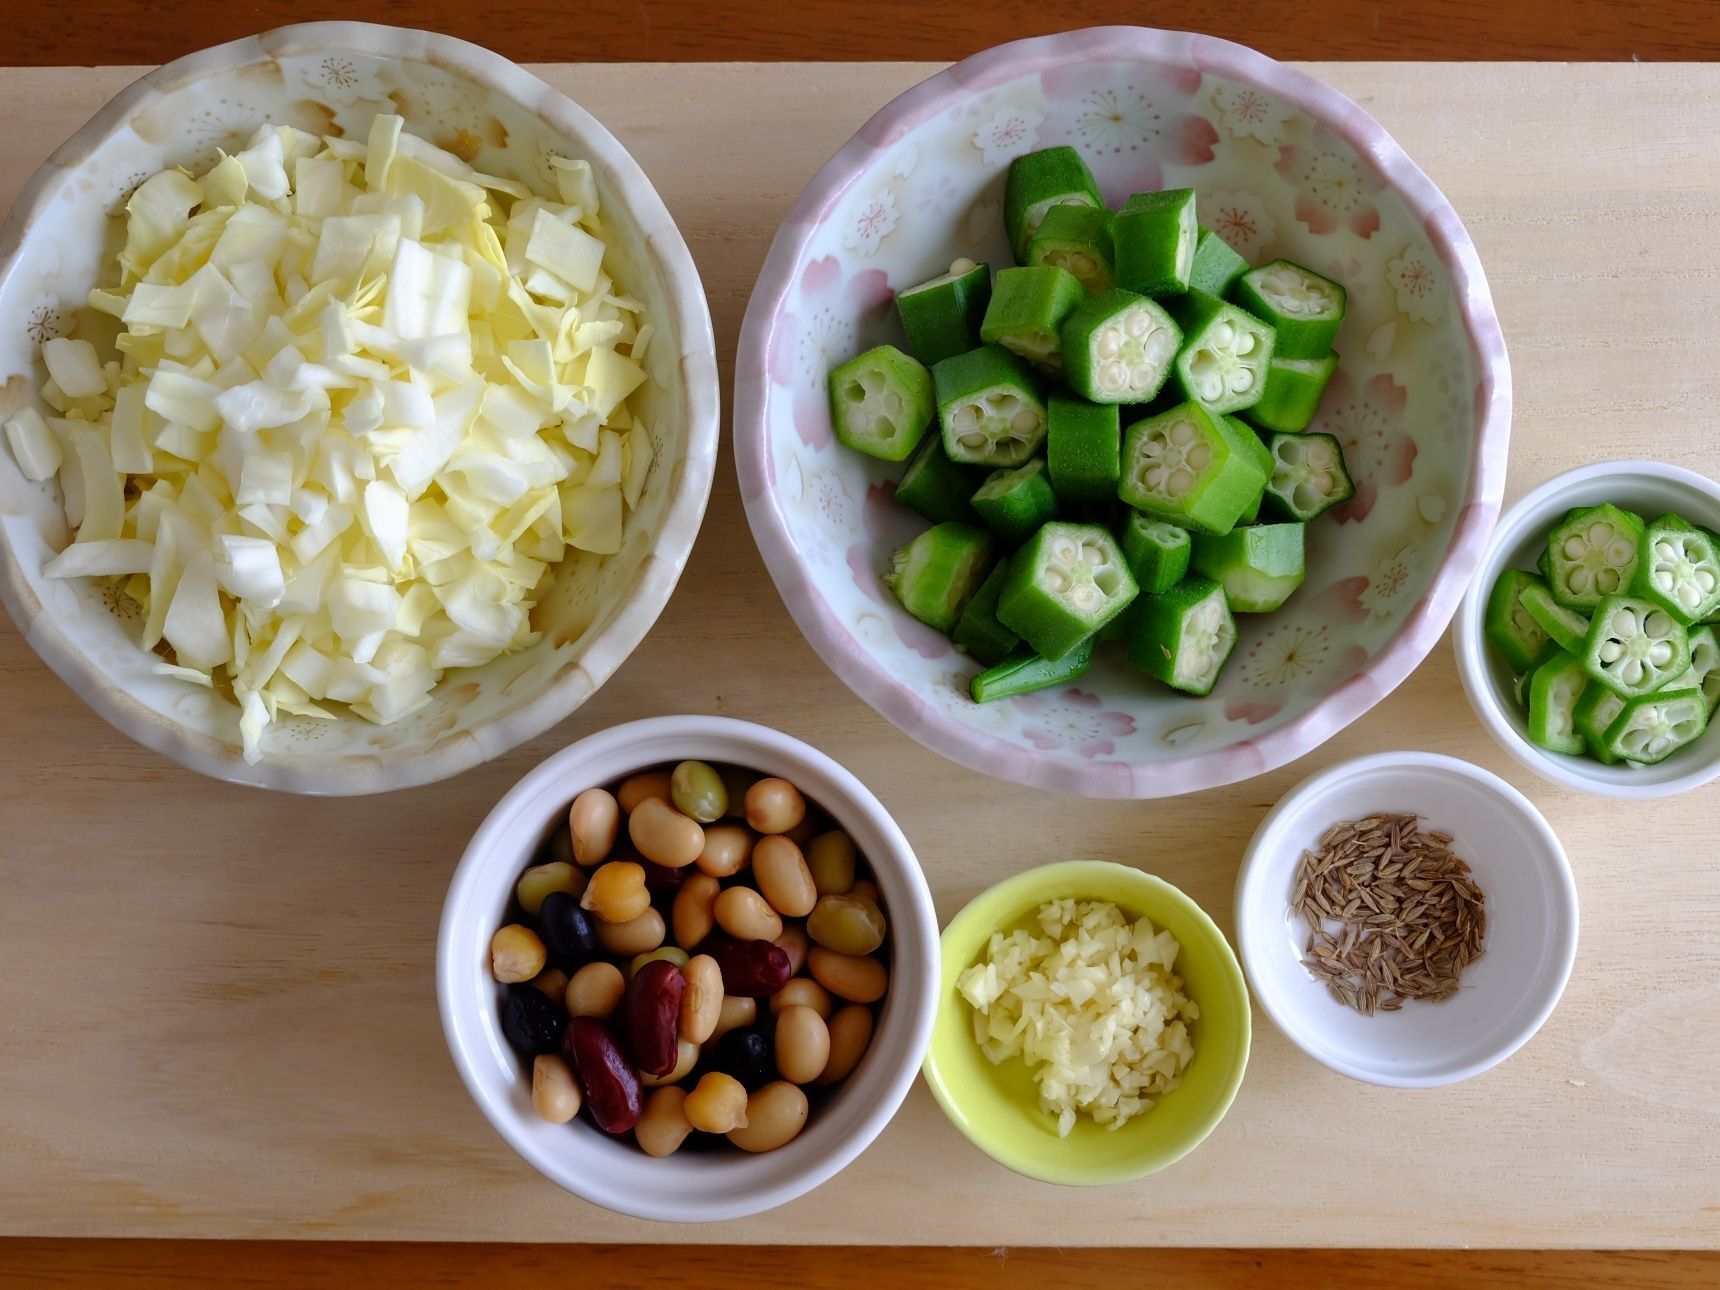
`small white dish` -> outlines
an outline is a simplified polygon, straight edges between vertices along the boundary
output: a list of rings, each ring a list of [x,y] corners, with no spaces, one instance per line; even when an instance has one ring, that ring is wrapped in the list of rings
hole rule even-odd
[[[1711,530],[1720,530],[1720,484],[1688,469],[1652,461],[1628,460],[1596,463],[1561,474],[1534,489],[1505,512],[1458,611],[1453,632],[1459,676],[1471,704],[1483,725],[1515,760],[1550,782],[1603,796],[1640,801],[1668,796],[1705,784],[1720,775],[1720,722],[1713,724],[1699,740],[1653,766],[1605,765],[1589,757],[1554,753],[1538,748],[1527,736],[1527,712],[1515,701],[1513,672],[1486,640],[1483,624],[1488,596],[1501,573],[1514,567],[1531,571],[1549,532],[1570,508],[1610,502],[1651,519],[1670,511]]]
[[[1563,847],[1543,816],[1522,794],[1499,777],[1459,759],[1405,750],[1372,755],[1336,764],[1295,786],[1263,819],[1248,847],[1237,883],[1236,921],[1242,961],[1257,1001],[1283,1034],[1317,1061],[1350,1078],[1393,1087],[1429,1087],[1462,1081],[1491,1068],[1519,1049],[1553,1013],[1574,964],[1578,934],[1577,891]],[[1416,813],[1426,829],[1451,833],[1453,852],[1468,862],[1485,898],[1487,926],[1483,955],[1467,967],[1457,994],[1437,1003],[1406,1003],[1401,1011],[1365,1016],[1336,1002],[1300,962],[1308,928],[1288,910],[1292,886],[1301,858],[1332,825],[1380,812]]]

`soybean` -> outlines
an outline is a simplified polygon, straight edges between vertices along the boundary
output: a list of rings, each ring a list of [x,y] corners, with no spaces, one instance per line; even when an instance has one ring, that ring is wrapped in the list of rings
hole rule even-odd
[[[552,1124],[566,1124],[577,1115],[583,1103],[583,1095],[571,1069],[564,1058],[555,1054],[541,1054],[534,1058],[532,1077],[532,1101],[534,1109],[541,1118]]]
[[[705,762],[690,760],[677,765],[671,776],[670,786],[671,802],[682,813],[703,824],[709,824],[721,819],[728,812],[728,790],[720,774]]]
[[[854,885],[856,874],[856,851],[851,838],[844,832],[838,830],[820,834],[812,839],[806,850],[806,862],[819,896],[846,894]]]
[[[883,942],[887,930],[882,913],[871,900],[851,894],[820,897],[807,920],[807,932],[814,942],[838,953],[852,955],[867,955],[878,949]]]
[[[818,892],[800,847],[787,837],[772,835],[760,839],[753,852],[753,872],[760,893],[779,914],[790,917],[804,917],[810,913],[818,899]]]
[[[569,829],[574,859],[581,865],[593,867],[606,860],[614,846],[619,830],[620,808],[615,797],[604,788],[592,788],[579,793],[569,809]]]
[[[824,1070],[816,1080],[819,1085],[829,1085],[845,1080],[856,1068],[869,1046],[874,1026],[873,1014],[867,1006],[856,1003],[843,1007],[828,1021],[829,1056]]]
[[[773,941],[784,932],[782,920],[766,900],[755,890],[745,887],[732,887],[722,891],[715,900],[714,911],[717,924],[734,939],[741,941]]]
[[[749,826],[764,834],[785,833],[794,828],[806,817],[806,804],[798,789],[786,779],[772,777],[760,780],[750,787],[746,795],[746,819]]]
[[[705,834],[697,821],[679,811],[667,801],[651,797],[645,801],[628,817],[629,837],[644,858],[669,868],[678,869],[693,864],[704,850]]]
[[[623,781],[616,793],[619,808],[622,814],[631,816],[644,801],[655,798],[670,801],[670,774],[665,771],[650,771],[636,774]]]
[[[715,904],[721,889],[717,878],[701,872],[693,875],[685,880],[675,895],[671,915],[676,943],[690,952],[708,937],[715,924]]]
[[[809,978],[800,977],[792,980],[770,999],[770,1012],[778,1017],[785,1009],[798,1006],[810,1007],[828,1022],[835,1007],[831,996],[821,985]]]
[[[684,970],[689,960],[686,950],[672,946],[664,946],[655,950],[636,956],[629,965],[628,976],[634,976],[648,963],[660,960],[668,962],[680,969]]]
[[[563,1001],[569,979],[567,974],[559,968],[547,967],[529,982],[530,985],[558,1004]]]
[[[778,1081],[766,1085],[748,1098],[745,1110],[746,1124],[728,1133],[729,1141],[738,1148],[753,1153],[775,1150],[792,1141],[806,1125],[810,1106],[803,1091],[792,1083]]]
[[[703,846],[696,862],[702,872],[720,878],[733,876],[749,864],[754,847],[753,833],[744,826],[736,824],[719,824],[705,828]]]
[[[714,1040],[734,1029],[751,1026],[756,1021],[758,1008],[756,999],[744,996],[725,995],[720,1006],[717,1021],[707,1042]]]
[[[836,996],[857,1003],[871,1003],[881,998],[888,987],[888,969],[876,958],[840,954],[821,946],[813,946],[809,953],[808,964],[812,977]]]
[[[809,945],[809,939],[803,927],[798,924],[787,926],[774,943],[784,952],[789,961],[791,976],[798,976],[805,966]]]
[[[625,923],[599,923],[597,930],[598,940],[604,949],[617,956],[631,957],[650,953],[662,945],[666,932],[666,926],[662,915],[648,905],[643,913]]]
[[[687,1093],[678,1087],[668,1086],[655,1089],[650,1095],[634,1128],[635,1140],[646,1154],[658,1158],[667,1157],[680,1148],[693,1129],[684,1112]]]
[[[830,1050],[830,1036],[825,1020],[811,1007],[795,1005],[783,1009],[777,1018],[774,1051],[777,1069],[784,1079],[796,1084],[810,1083],[822,1073],[828,1061]]]
[[[686,981],[681,1010],[680,1035],[695,1044],[704,1044],[715,1034],[720,1018],[725,997],[720,970],[715,960],[707,955],[698,955],[688,961],[683,970]]]
[[[626,981],[620,969],[610,962],[591,962],[581,968],[569,979],[564,1000],[568,1013],[575,1017],[583,1016],[601,1019],[609,1017],[619,1005],[625,993]]]
[[[565,892],[575,897],[582,895],[588,877],[571,864],[564,862],[552,862],[529,868],[522,874],[516,885],[516,898],[521,908],[527,915],[536,916],[547,896],[555,891]]]

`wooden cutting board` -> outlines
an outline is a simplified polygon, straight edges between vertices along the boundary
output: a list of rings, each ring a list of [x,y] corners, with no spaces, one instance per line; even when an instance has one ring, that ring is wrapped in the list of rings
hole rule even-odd
[[[449,783],[381,798],[321,802],[216,785],[130,743],[85,709],[0,619],[0,1234],[41,1235],[999,1244],[1720,1246],[1720,785],[1656,806],[1622,806],[1551,787],[1511,764],[1471,716],[1444,644],[1394,696],[1310,757],[1255,781],[1167,803],[1091,802],[1020,790],[944,762],[898,733],[850,694],[796,634],[753,549],[725,453],[702,538],[679,590],[650,639],[591,703],[551,735]],[[1450,1089],[1408,1093],[1361,1086],[1317,1066],[1257,1016],[1253,1064],[1232,1113],[1201,1150],[1159,1177],[1098,1191],[1061,1190],[1009,1174],[965,1143],[919,1086],[878,1142],[835,1180],[790,1206],[746,1222],[693,1229],[619,1219],[566,1196],[510,1153],[465,1095],[442,1043],[431,970],[442,892],[469,835],[500,793],[539,759],[583,733],[642,715],[717,711],[769,723],[815,742],[873,785],[918,848],[944,918],[996,877],[1069,854],[1111,857],[1155,870],[1191,893],[1228,929],[1236,862],[1258,819],[1294,782],[1334,760],[1391,747],[1416,746],[1473,759],[1521,786],[1560,830],[1577,872],[1584,918],[1580,957],[1562,1006],[1530,1046],[1494,1072]],[[1509,496],[1582,461],[1643,454],[1714,473],[1720,389],[1720,167],[1720,66],[1330,64],[1309,69],[1366,104],[1447,191],[1479,244],[1512,350],[1518,399]],[[538,70],[613,128],[656,182],[689,240],[711,297],[726,379],[745,298],[777,222],[804,181],[875,108],[934,69],[924,65],[558,65]],[[136,69],[0,70],[0,202]]]

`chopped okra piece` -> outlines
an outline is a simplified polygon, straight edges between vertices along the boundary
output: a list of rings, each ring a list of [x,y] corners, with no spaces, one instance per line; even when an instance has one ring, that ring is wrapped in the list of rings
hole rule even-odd
[[[1581,754],[1584,750],[1584,741],[1574,722],[1574,709],[1589,680],[1579,659],[1561,652],[1557,657],[1536,670],[1529,686],[1528,734],[1531,741],[1543,749],[1566,754]]]
[[[991,295],[991,276],[988,266],[964,257],[953,261],[948,272],[897,293],[895,304],[915,356],[929,366],[979,345],[979,328]]]
[[[1264,491],[1248,506],[1238,520],[1238,525],[1252,525],[1259,521]]]
[[[1687,628],[1653,602],[1627,596],[1611,596],[1602,601],[1593,614],[1583,662],[1590,676],[1627,699],[1658,690],[1691,666]]]
[[[1035,457],[1022,466],[992,472],[972,496],[973,507],[1006,547],[1012,549],[1025,542],[1058,512],[1057,498],[1046,473],[1046,461]]]
[[[1346,291],[1341,285],[1290,261],[1278,260],[1244,274],[1233,287],[1233,298],[1242,308],[1273,327],[1276,335],[1276,353],[1282,359],[1320,359],[1331,350],[1345,315]]]
[[[1044,525],[1033,539],[1014,557],[999,599],[998,618],[1018,634],[1030,648],[1047,659],[1057,660],[1098,631],[1136,599],[1137,587],[1114,537],[1101,526],[1054,521]]]
[[[984,343],[999,345],[1038,366],[1055,371],[1062,368],[1059,327],[1086,295],[1084,288],[1070,271],[1051,265],[1013,267],[998,272],[979,332]]]
[[[1607,749],[1606,732],[1623,709],[1625,700],[1603,685],[1590,683],[1583,690],[1573,710],[1573,724],[1589,754],[1605,764],[1615,764],[1619,759]]]
[[[931,370],[945,453],[954,462],[995,467],[1017,466],[1034,455],[1046,435],[1046,407],[1025,362],[1010,351],[990,345],[941,361]]]
[[[1302,583],[1305,573],[1304,526],[1298,522],[1237,527],[1224,535],[1195,534],[1190,564],[1194,572],[1221,583],[1231,610],[1236,613],[1262,613],[1276,611]]]
[[[1174,362],[1175,379],[1184,397],[1219,413],[1232,413],[1251,407],[1261,398],[1274,345],[1273,329],[1238,308],[1208,293],[1191,291],[1171,301],[1166,307],[1183,331],[1183,343]]]
[[[1007,557],[998,562],[962,610],[953,634],[955,645],[988,668],[1000,663],[1019,643],[1020,637],[996,618],[996,610],[1003,583],[1007,575],[1009,561]]]
[[[1538,580],[1525,586],[1519,596],[1522,606],[1560,649],[1579,657],[1585,652],[1585,645],[1591,621],[1587,616],[1558,604],[1545,584]]]
[[[953,630],[965,605],[979,587],[989,569],[993,550],[992,536],[979,528],[955,523],[941,523],[923,533],[893,555],[891,568],[883,578],[904,608],[918,620],[946,634]]]
[[[1549,635],[1521,603],[1521,595],[1527,587],[1543,584],[1532,574],[1519,570],[1508,570],[1501,574],[1491,590],[1483,618],[1484,633],[1514,673],[1523,673],[1533,668],[1537,656],[1549,643]]]
[[[1259,401],[1247,411],[1248,418],[1263,429],[1287,433],[1301,432],[1312,422],[1331,377],[1338,367],[1338,355],[1329,353],[1316,359],[1286,359],[1276,352],[1267,366],[1265,384]]]
[[[1639,544],[1638,557],[1631,593],[1655,603],[1687,625],[1702,621],[1720,607],[1720,553],[1711,535],[1670,513],[1658,518],[1646,526]]]
[[[1049,208],[1029,244],[1026,259],[1026,264],[1055,266],[1068,270],[1089,293],[1107,290],[1113,285],[1112,260],[1111,213],[1101,208],[1064,204]]]
[[[1188,530],[1148,517],[1132,509],[1123,523],[1120,540],[1125,560],[1143,595],[1158,595],[1168,590],[1183,579],[1188,570],[1192,548],[1191,536]]]
[[[1248,261],[1220,236],[1205,227],[1199,227],[1196,236],[1196,243],[1189,276],[1189,288],[1220,296],[1226,295],[1237,281],[1249,268]]]
[[[1189,289],[1197,238],[1196,197],[1192,188],[1132,195],[1112,220],[1113,272],[1117,286],[1145,295],[1162,296],[1181,294]]]
[[[1222,587],[1218,583],[1199,577],[1190,577],[1162,594],[1141,597],[1130,617],[1129,658],[1135,666],[1175,689],[1198,696],[1209,695],[1235,647],[1238,633]]]
[[[1608,597],[1630,592],[1636,570],[1645,527],[1639,517],[1608,504],[1577,510],[1550,533],[1547,544],[1549,589],[1556,600],[1572,609],[1592,609]]]
[[[1529,689],[1533,679],[1534,672],[1547,663],[1557,658],[1563,651],[1549,640],[1544,643],[1527,670],[1518,677],[1514,685],[1514,695],[1519,705],[1526,710],[1529,702]]]
[[[1260,495],[1268,474],[1256,455],[1260,445],[1254,435],[1190,402],[1163,413],[1137,422],[1128,428],[1123,444],[1123,468],[1118,490],[1121,500],[1150,515],[1200,532],[1227,533]]]
[[[1026,154],[1011,162],[1006,181],[1004,204],[1005,229],[1017,262],[1024,262],[1031,242],[1048,210],[1058,205],[1079,205],[1102,209],[1104,204],[1093,176],[1078,152],[1072,147],[1058,146]]]
[[[1720,641],[1712,627],[1702,626],[1690,632],[1691,664],[1688,683],[1697,686],[1703,694],[1710,718],[1720,703]]]
[[[1708,708],[1701,691],[1693,687],[1646,694],[1628,699],[1608,730],[1605,739],[1607,751],[1614,757],[1642,764],[1657,764],[1702,736],[1708,724]]]
[[[1064,377],[1073,392],[1097,404],[1146,403],[1156,396],[1165,383],[1182,342],[1182,331],[1163,308],[1143,296],[1117,288],[1088,298],[1065,319],[1060,335]]]
[[[1047,465],[1058,500],[1065,504],[1115,500],[1120,473],[1121,431],[1117,405],[1098,404],[1056,393],[1048,401]]]
[[[1275,516],[1307,523],[1354,496],[1354,488],[1338,441],[1330,435],[1314,433],[1301,434],[1273,433],[1268,447],[1273,457],[1273,473],[1266,487],[1266,505]]]
[[[971,504],[971,495],[983,480],[983,474],[973,467],[951,461],[945,451],[940,436],[926,437],[909,462],[895,490],[895,500],[912,509],[934,524],[952,521],[978,525],[980,521]]]
[[[1075,681],[1090,668],[1095,643],[1089,638],[1058,659],[1050,660],[1026,650],[1019,651],[974,677],[970,683],[970,693],[975,702],[984,703],[1050,688]]]
[[[829,401],[833,427],[838,440],[851,449],[887,461],[902,461],[912,453],[930,424],[933,410],[931,377],[925,366],[892,346],[884,345],[868,351],[834,369],[829,376]]]

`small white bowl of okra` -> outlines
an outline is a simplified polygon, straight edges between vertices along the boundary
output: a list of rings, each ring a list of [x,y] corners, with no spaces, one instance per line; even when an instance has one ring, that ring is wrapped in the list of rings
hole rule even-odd
[[[505,795],[477,831],[453,877],[439,930],[438,1000],[450,1051],[467,1088],[499,1134],[542,1174],[587,1202],[654,1221],[711,1221],[744,1217],[793,1200],[835,1174],[866,1148],[895,1113],[916,1076],[929,1042],[939,983],[938,925],[928,886],[906,838],[877,798],[846,769],[802,741],[765,727],[718,717],[678,716],[636,721],[592,735],[551,756]]]
[[[1543,483],[1506,511],[1457,616],[1454,635],[1459,675],[1476,715],[1515,760],[1553,783],[1608,797],[1645,800],[1680,793],[1720,777],[1720,722],[1712,722],[1720,692],[1720,484],[1687,469],[1650,461],[1612,461],[1582,466]]]

